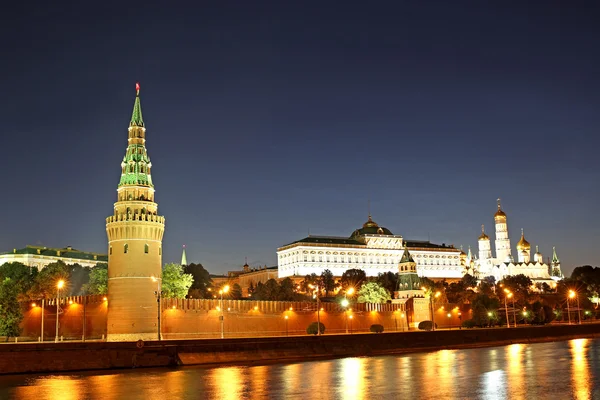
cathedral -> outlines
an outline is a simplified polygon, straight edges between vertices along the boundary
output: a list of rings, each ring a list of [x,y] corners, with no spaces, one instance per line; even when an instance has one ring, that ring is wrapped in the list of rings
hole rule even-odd
[[[465,272],[480,278],[492,276],[498,281],[506,276],[523,274],[536,282],[545,282],[550,284],[563,278],[560,266],[560,262],[554,247],[551,265],[544,263],[543,257],[536,245],[536,253],[531,258],[531,245],[525,238],[523,229],[521,233],[521,237],[516,246],[517,251],[516,260],[512,253],[507,224],[507,216],[501,207],[500,199],[498,199],[497,210],[494,215],[495,229],[495,258],[492,253],[491,238],[486,234],[483,224],[481,234],[478,239],[478,257],[472,255],[470,248],[465,260]]]

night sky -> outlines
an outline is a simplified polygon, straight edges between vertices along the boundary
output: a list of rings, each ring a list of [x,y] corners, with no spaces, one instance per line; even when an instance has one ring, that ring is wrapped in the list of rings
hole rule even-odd
[[[470,1],[340,2],[272,1],[171,2],[177,6],[159,7],[137,2],[60,5],[67,2],[26,2],[3,10],[0,105],[2,205],[0,252],[33,244],[106,253],[105,218],[112,213],[137,82],[141,84],[142,105],[159,213],[167,218],[163,262],[179,262],[182,243],[187,245],[188,262],[201,262],[214,274],[240,268],[246,256],[250,265],[276,265],[276,248],[311,234],[348,236],[367,219],[369,198],[374,221],[405,238],[476,247],[481,223],[492,237],[496,198],[502,197],[514,253],[522,227],[534,253],[537,244],[546,258],[555,244],[567,275],[578,264],[598,265],[600,163],[597,154],[600,119],[600,11],[595,1]]]

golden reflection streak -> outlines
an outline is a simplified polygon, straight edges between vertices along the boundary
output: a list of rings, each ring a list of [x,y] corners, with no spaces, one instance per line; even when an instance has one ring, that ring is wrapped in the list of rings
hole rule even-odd
[[[571,366],[571,379],[575,397],[577,399],[587,399],[591,398],[591,387],[590,383],[591,377],[587,356],[587,352],[589,344],[589,339],[576,339],[569,342],[572,357]]]
[[[114,374],[108,374],[106,375],[90,376],[88,386],[91,392],[104,400],[116,400],[117,398],[115,394],[114,387],[119,384],[119,379],[122,375]]]
[[[439,393],[443,393],[448,394],[453,393],[454,388],[453,381],[454,379],[453,368],[455,360],[456,350],[441,350],[432,354],[436,354],[435,361],[435,370],[437,370],[437,376],[433,382],[437,382],[439,385]]]
[[[216,394],[216,398],[224,400],[237,400],[242,398],[243,385],[241,377],[242,371],[240,367],[225,367],[221,368],[218,368],[211,370],[209,382],[213,388],[214,386],[214,393]]]
[[[355,399],[363,399],[365,394],[364,382],[365,380],[365,366],[366,358],[347,358],[342,360],[341,359],[340,380],[339,378],[342,388],[342,398]]]
[[[82,394],[86,393],[85,389],[85,380],[78,378],[80,377],[60,376],[55,376],[48,379],[38,380],[34,386],[24,386],[19,388],[16,392],[18,398],[59,398],[62,400],[77,400],[82,398]]]
[[[506,347],[508,362],[508,368],[506,381],[508,386],[508,392],[512,397],[523,388],[524,381],[523,372],[523,351],[525,347],[523,344],[513,344]]]

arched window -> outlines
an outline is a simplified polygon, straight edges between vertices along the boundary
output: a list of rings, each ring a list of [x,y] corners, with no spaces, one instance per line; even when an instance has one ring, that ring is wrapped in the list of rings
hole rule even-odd
[[[126,254],[128,251],[128,244],[125,244],[124,247],[124,253]]]
[[[159,255],[162,255],[162,247],[159,247]]]
[[[110,246],[109,249],[109,255],[112,255],[112,246]]]
[[[149,245],[147,244],[145,244],[144,249],[145,254],[148,254],[149,252]]]

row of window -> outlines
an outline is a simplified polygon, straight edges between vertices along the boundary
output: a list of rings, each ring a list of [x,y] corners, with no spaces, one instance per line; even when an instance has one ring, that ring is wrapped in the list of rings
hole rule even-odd
[[[351,263],[374,264],[389,264],[394,265],[399,263],[399,259],[385,258],[362,257],[354,256],[356,257],[347,256],[349,257],[339,256],[339,263]],[[458,259],[429,259],[425,258],[421,259],[417,258],[417,263],[424,265],[458,265]],[[325,256],[319,255],[318,257],[314,255],[309,256],[304,254],[303,259],[304,262],[315,262],[329,262],[338,263],[338,256]],[[285,265],[299,262],[298,257],[294,257],[290,259],[282,259],[280,264]]]
[[[128,244],[124,244],[123,248],[123,252],[126,254],[127,254],[129,249],[129,245]],[[150,245],[146,244],[144,246],[144,252],[145,254],[149,254],[149,246]],[[160,245],[158,248],[159,255],[162,255],[162,248]],[[112,255],[113,251],[112,245],[111,247],[110,245],[109,251],[109,255]]]

